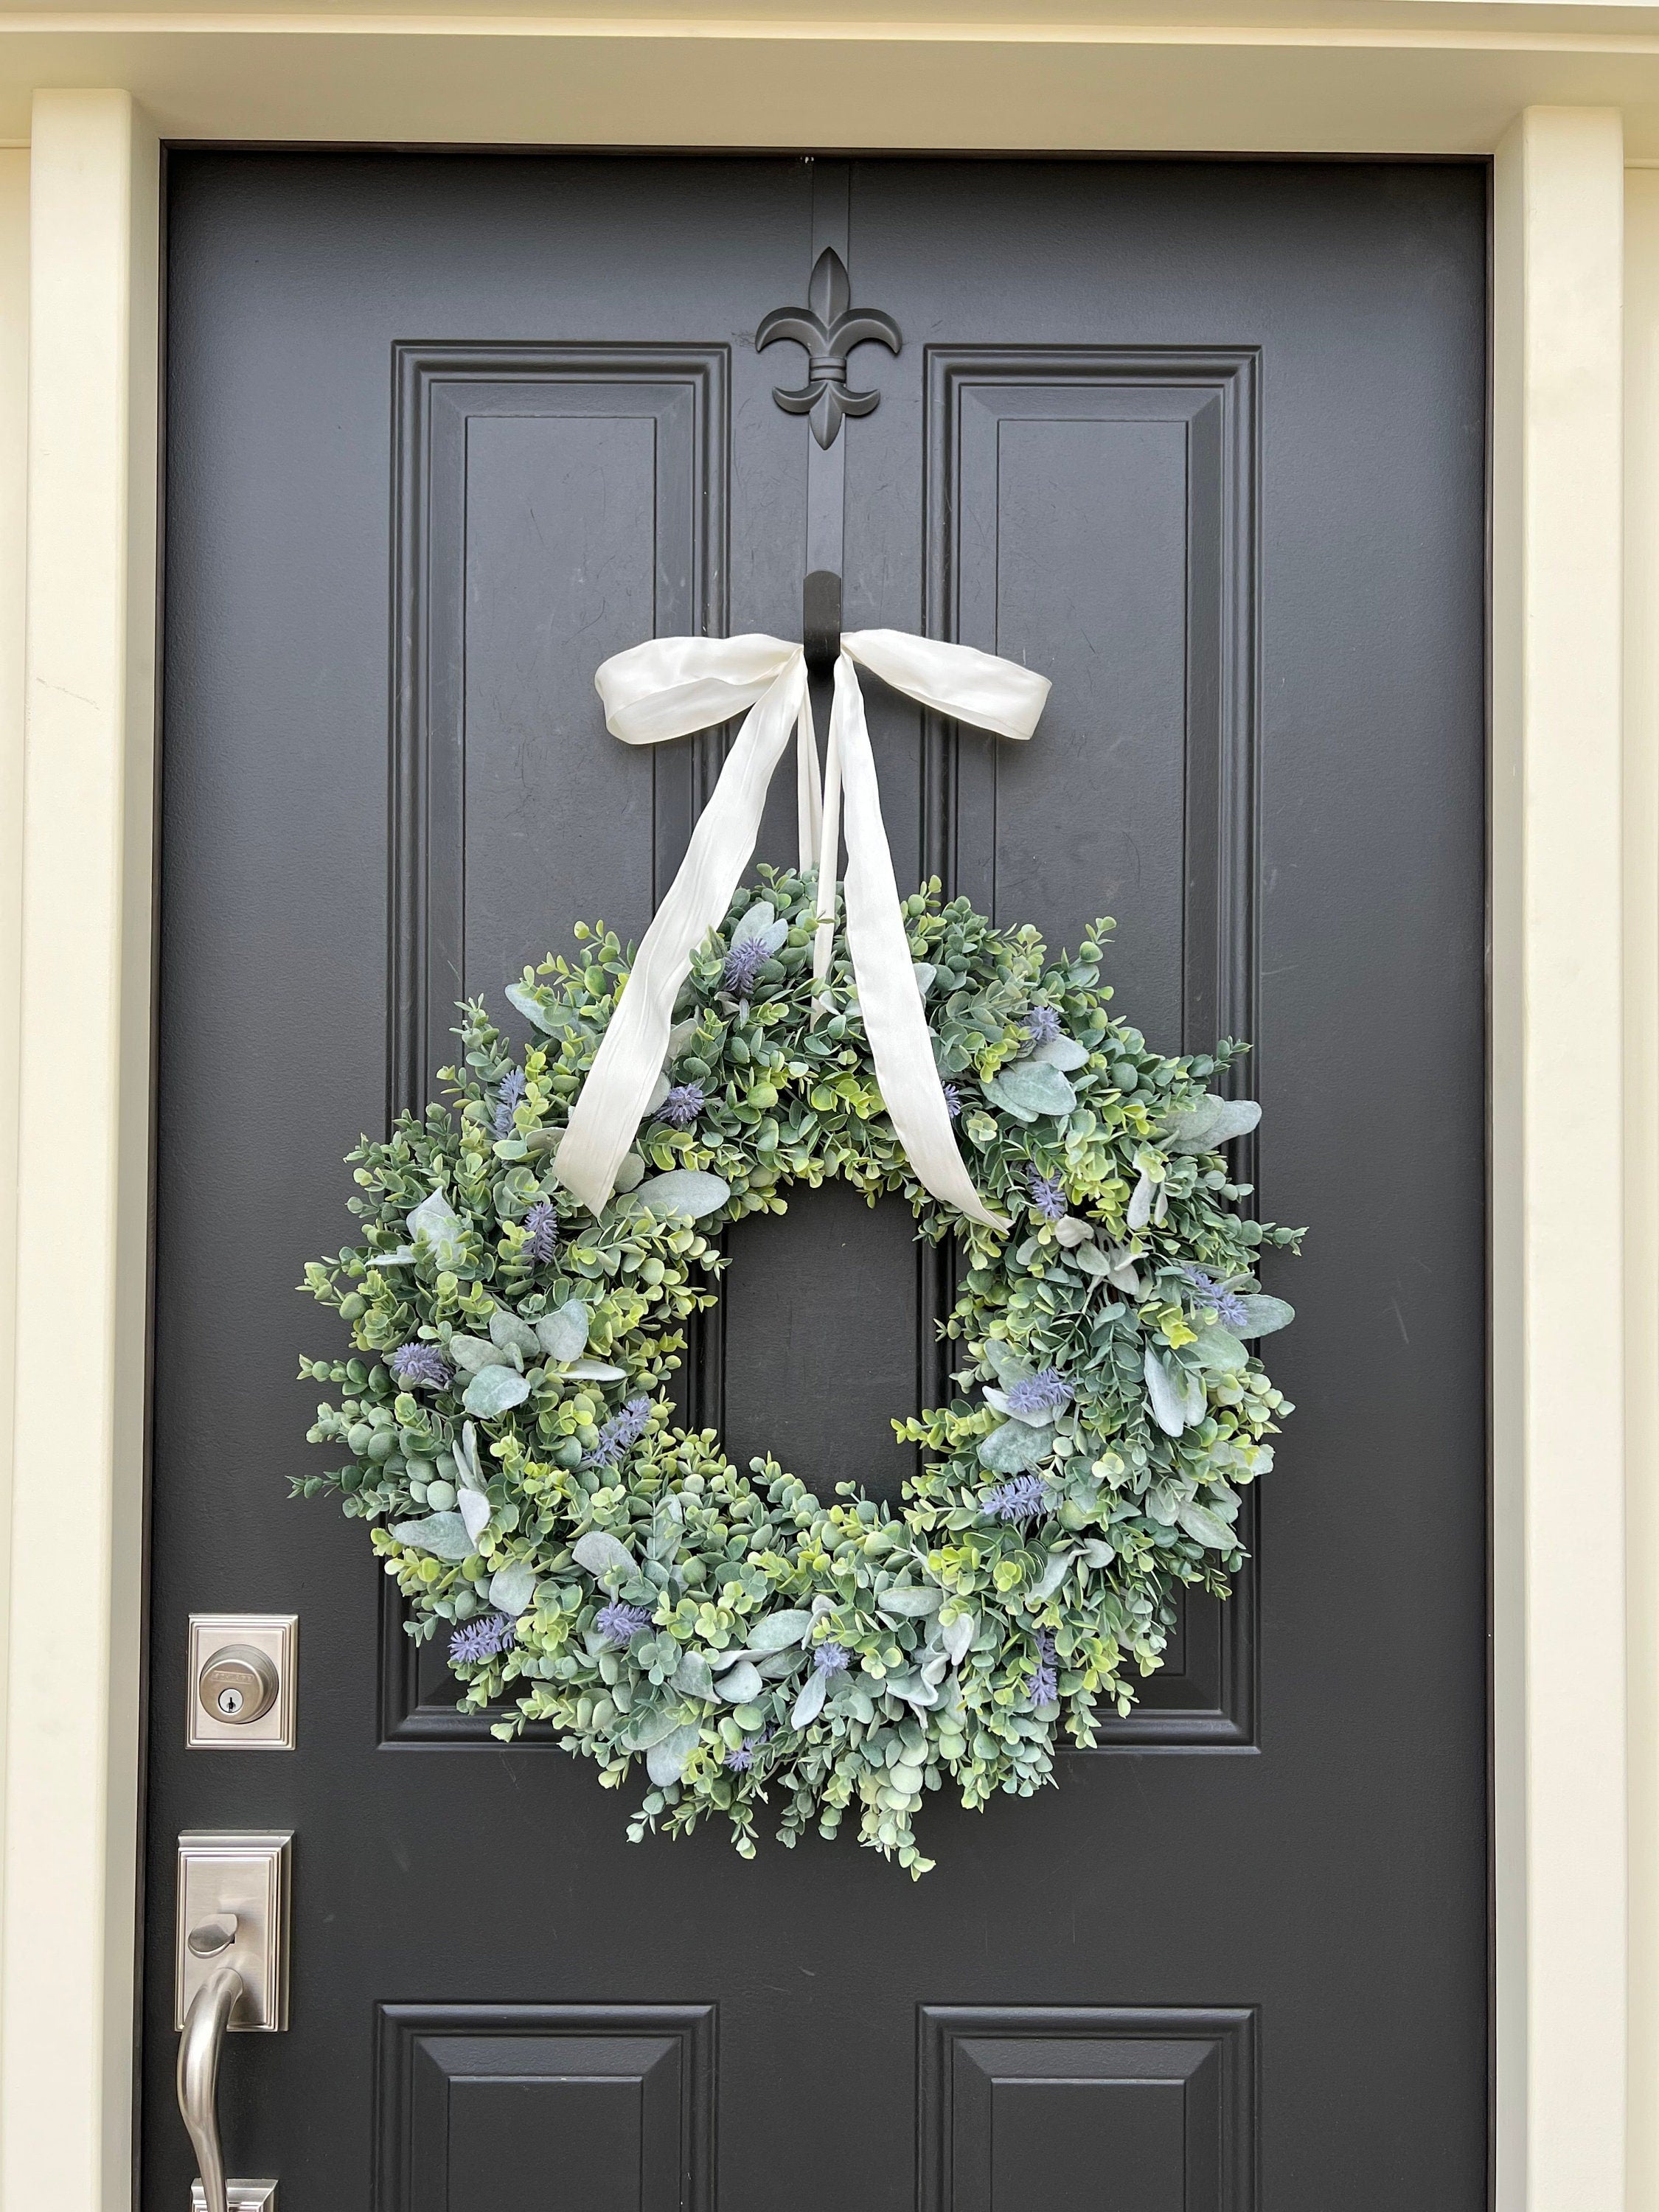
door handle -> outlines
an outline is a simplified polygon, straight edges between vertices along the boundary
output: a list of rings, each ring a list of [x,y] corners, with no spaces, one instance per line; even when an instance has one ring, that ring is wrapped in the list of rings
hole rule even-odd
[[[179,2106],[194,2150],[206,2212],[228,2212],[224,2166],[218,2126],[216,2100],[219,2056],[233,2010],[246,1991],[242,1976],[233,1966],[220,1966],[202,1984],[191,2001],[179,2045],[177,2074]]]
[[[191,1833],[179,1837],[174,2024],[180,2031],[176,2079],[179,2110],[193,2149],[199,2179],[191,2197],[197,2212],[272,2212],[276,2193],[274,2181],[227,2180],[216,2104],[220,2057],[226,2033],[282,2032],[287,2026],[290,1837],[284,1833]]]

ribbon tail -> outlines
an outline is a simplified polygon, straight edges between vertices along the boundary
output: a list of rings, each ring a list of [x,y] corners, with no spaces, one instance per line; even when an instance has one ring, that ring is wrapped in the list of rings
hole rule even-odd
[[[988,1209],[974,1187],[956,1144],[915,978],[881,812],[878,783],[858,679],[849,659],[837,660],[830,754],[841,762],[848,859],[844,892],[847,939],[878,1087],[896,1133],[918,1180],[937,1199],[989,1228],[1006,1231],[1009,1221]]]
[[[554,1176],[597,1215],[613,1193],[617,1171],[631,1147],[665,1060],[674,1005],[697,945],[723,921],[755,846],[769,786],[797,719],[806,675],[798,653],[750,710],[691,838],[685,859],[644,939],[553,1161]]]

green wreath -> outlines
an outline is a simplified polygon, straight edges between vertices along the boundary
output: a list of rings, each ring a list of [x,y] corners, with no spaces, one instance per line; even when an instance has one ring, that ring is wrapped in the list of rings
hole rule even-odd
[[[1005,932],[933,884],[903,908],[943,1079],[981,1190],[1014,1218],[1006,1237],[964,1220],[914,1181],[877,1092],[849,968],[813,994],[811,879],[766,869],[692,964],[659,1090],[617,1194],[596,1219],[550,1176],[550,1158],[629,973],[617,938],[578,927],[583,964],[550,958],[507,994],[540,1034],[522,1058],[477,1003],[465,1006],[446,1100],[353,1151],[362,1241],[307,1269],[306,1288],[350,1324],[355,1355],[301,1366],[337,1390],[308,1435],[349,1455],[332,1473],[295,1479],[295,1494],[337,1492],[398,1584],[416,1638],[445,1631],[468,1711],[512,1705],[492,1731],[503,1741],[544,1723],[617,1788],[642,1757],[649,1782],[629,1834],[723,1814],[748,1856],[759,1804],[775,1799],[788,1844],[812,1821],[829,1837],[856,1806],[860,1840],[921,1874],[913,1823],[926,1793],[953,1779],[967,1808],[1049,1781],[1057,1736],[1090,1747],[1097,1707],[1128,1711],[1134,1681],[1158,1668],[1182,1586],[1224,1595],[1239,1563],[1238,1492],[1272,1463],[1271,1436],[1290,1407],[1247,1346],[1293,1316],[1255,1277],[1261,1245],[1296,1247],[1301,1232],[1243,1218],[1223,1150],[1260,1112],[1208,1089],[1241,1049],[1166,1059],[1109,1013],[1098,963],[1110,923],[1053,963],[1030,925]],[[675,1426],[665,1393],[691,1314],[714,1304],[722,1224],[786,1208],[788,1188],[832,1177],[876,1197],[902,1191],[927,1239],[957,1238],[959,1291],[944,1332],[959,1352],[951,1402],[893,1424],[929,1456],[894,1510],[843,1481],[829,1504],[767,1458],[739,1474],[714,1435]]]

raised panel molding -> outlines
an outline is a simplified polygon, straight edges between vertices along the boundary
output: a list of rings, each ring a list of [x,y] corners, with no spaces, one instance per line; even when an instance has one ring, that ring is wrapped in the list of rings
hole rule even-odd
[[[1258,2212],[1256,2018],[1255,2008],[990,2008],[925,2006],[920,2009],[918,2061],[918,2212],[1051,2212],[1060,2205],[1100,2212]]]
[[[1162,496],[1167,548],[1185,595],[1185,663],[1161,671],[1127,666],[1125,688],[1153,722],[1148,737],[1176,733],[1182,748],[1178,845],[1169,862],[1180,870],[1178,1010],[1182,1050],[1205,1051],[1221,1036],[1252,1036],[1258,999],[1256,926],[1258,355],[1253,348],[928,348],[926,631],[1019,659],[1031,611],[1005,608],[1000,568],[1004,515],[1042,445],[1066,440],[1073,464],[1115,437]],[[1255,1733],[1256,1565],[1251,1556],[1228,1603],[1184,1595],[1170,1666],[1144,1683],[1131,1716],[1103,1717],[1097,1732],[1102,1749],[1251,1748]],[[930,716],[924,729],[922,871],[998,915],[1008,781],[1022,771],[1018,751]],[[1080,504],[1073,526],[1107,531],[1081,476],[1054,466],[1060,497],[1043,501],[1040,527],[1050,534],[1065,526],[1065,491]],[[1117,733],[1107,729],[1100,777],[1080,775],[1085,797],[1109,789]],[[1237,1172],[1255,1182],[1254,1139],[1236,1147]],[[1014,902],[1022,918],[1030,904],[1016,888]]]
[[[474,449],[486,437],[544,425],[594,440],[638,428],[631,457],[650,477],[650,574],[637,579],[641,627],[594,650],[584,627],[582,702],[591,700],[592,662],[647,634],[723,634],[726,623],[729,358],[724,345],[410,344],[395,347],[392,367],[395,501],[387,1085],[388,1113],[421,1107],[450,1051],[453,1004],[466,987],[468,620],[483,617],[469,585],[470,538],[481,534],[468,501],[488,475]],[[403,1609],[389,1583],[381,1598],[380,1734],[382,1743],[490,1743],[488,1718],[455,1711],[456,1688],[436,1645],[417,1649],[402,1632]],[[723,756],[718,732],[627,762],[650,781],[650,908],[672,877]],[[704,1401],[717,1397],[721,1348],[717,1315],[692,1332],[687,1362],[688,1410],[702,1426]],[[578,550],[587,566],[602,565],[607,548],[586,539]],[[595,457],[615,469],[617,453]]]
[[[711,2005],[665,2007],[385,2003],[378,2008],[374,2212],[502,2212],[506,2207],[567,2202],[588,2212],[712,2212],[715,2072],[715,2008]]]

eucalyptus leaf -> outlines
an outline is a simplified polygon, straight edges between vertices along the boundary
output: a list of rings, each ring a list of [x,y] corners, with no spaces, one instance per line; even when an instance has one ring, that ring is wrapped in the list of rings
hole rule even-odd
[[[1068,1114],[1076,1102],[1075,1091],[1058,1067],[1042,1061],[1027,1059],[1004,1068],[983,1084],[984,1093],[996,1104],[1025,1122],[1046,1115]]]
[[[748,1634],[749,1649],[758,1653],[774,1652],[800,1643],[811,1628],[813,1618],[809,1609],[780,1611],[769,1615],[752,1626]]]
[[[1208,1509],[1194,1502],[1187,1502],[1177,1507],[1176,1519],[1184,1532],[1205,1547],[1227,1553],[1236,1548],[1237,1540],[1235,1532]]]
[[[450,1359],[459,1372],[470,1376],[487,1367],[503,1365],[501,1347],[492,1342],[465,1334],[453,1334],[447,1348]]]
[[[489,1588],[489,1602],[500,1611],[515,1618],[530,1608],[534,1596],[538,1579],[534,1568],[527,1562],[517,1561],[498,1570],[492,1577]]]
[[[443,1510],[419,1519],[394,1524],[391,1533],[399,1542],[449,1561],[459,1561],[471,1555],[474,1542],[459,1512]]]
[[[459,1492],[457,1500],[457,1510],[470,1538],[469,1549],[475,1549],[492,1516],[492,1510],[488,1498],[481,1489],[465,1488]]]
[[[1158,1426],[1170,1437],[1181,1437],[1188,1425],[1185,1388],[1178,1388],[1161,1355],[1149,1346],[1144,1357],[1144,1374],[1153,1416]]]
[[[536,1322],[534,1333],[542,1350],[550,1359],[564,1364],[580,1357],[586,1346],[590,1325],[590,1310],[585,1303],[572,1298]]]
[[[631,1195],[635,1202],[647,1206],[659,1218],[676,1212],[696,1219],[720,1210],[731,1197],[730,1186],[718,1177],[700,1170],[673,1170],[646,1179]]]
[[[890,1616],[904,1618],[925,1618],[938,1611],[942,1604],[944,1593],[939,1589],[931,1587],[914,1588],[895,1586],[880,1592],[876,1598],[877,1609]]]
[[[630,1575],[635,1571],[636,1563],[630,1550],[613,1535],[601,1530],[591,1530],[580,1538],[573,1547],[573,1556],[576,1564],[597,1578],[614,1571]]]
[[[1049,1431],[1034,1428],[1023,1422],[1009,1419],[980,1440],[976,1453],[981,1464],[994,1473],[1009,1475],[1030,1469],[1054,1452],[1054,1438]]]
[[[648,1751],[646,1760],[650,1780],[661,1789],[680,1782],[687,1763],[697,1742],[700,1731],[695,1723],[683,1724]]]
[[[483,1419],[495,1418],[523,1401],[529,1394],[530,1385],[525,1376],[514,1368],[491,1366],[482,1369],[471,1380],[462,1401],[466,1411]]]
[[[1275,1297],[1256,1294],[1243,1296],[1240,1301],[1245,1311],[1245,1321],[1236,1328],[1235,1334],[1243,1339],[1255,1338],[1276,1332],[1295,1320],[1295,1309],[1286,1302]]]
[[[741,1659],[720,1675],[716,1686],[720,1698],[734,1705],[747,1704],[760,1694],[763,1687],[762,1677],[751,1660]]]
[[[617,1193],[625,1194],[634,1191],[645,1175],[645,1162],[638,1153],[629,1152],[618,1164],[614,1179],[614,1188]]]
[[[796,1699],[791,1716],[791,1726],[798,1729],[804,1728],[817,1717],[823,1705],[828,1688],[828,1677],[815,1668],[808,1675]]]

